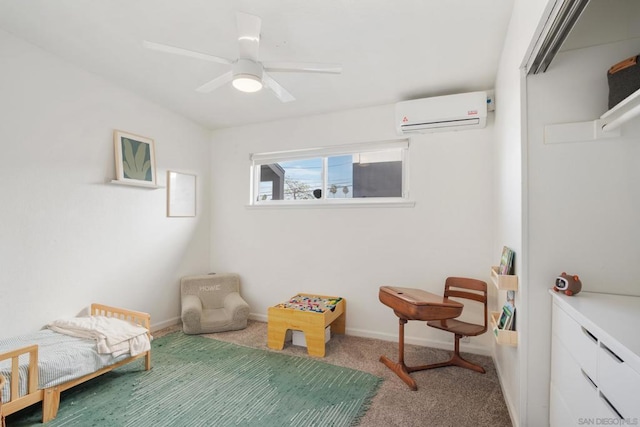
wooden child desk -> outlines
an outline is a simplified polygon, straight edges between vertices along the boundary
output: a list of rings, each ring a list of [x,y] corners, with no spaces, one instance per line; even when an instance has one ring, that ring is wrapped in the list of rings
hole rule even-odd
[[[423,321],[451,319],[459,316],[462,312],[463,304],[419,289],[383,286],[379,289],[379,298],[382,303],[392,308],[399,319],[399,358],[397,363],[382,355],[379,360],[394,372],[413,390],[417,390],[417,383],[408,375],[412,372],[428,369],[436,366],[430,365],[425,365],[413,367],[406,366],[404,362],[404,325],[409,320],[419,320]]]

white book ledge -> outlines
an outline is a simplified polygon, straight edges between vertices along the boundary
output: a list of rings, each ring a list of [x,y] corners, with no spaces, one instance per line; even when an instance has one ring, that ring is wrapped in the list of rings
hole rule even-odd
[[[154,184],[146,184],[127,181],[117,180],[111,180],[110,183],[113,184],[127,186],[143,188],[151,189],[155,189],[164,188]]]

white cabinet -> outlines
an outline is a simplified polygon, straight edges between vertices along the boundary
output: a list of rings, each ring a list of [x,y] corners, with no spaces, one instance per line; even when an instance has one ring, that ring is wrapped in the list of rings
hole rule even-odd
[[[551,291],[553,298],[553,310],[550,397],[550,425],[558,427],[588,425],[640,425],[640,332],[640,297],[624,296],[583,292],[571,297]]]
[[[640,374],[631,367],[603,342],[600,342],[597,361],[598,363],[598,372],[597,381],[601,389],[606,390],[606,396],[612,405],[620,410],[621,414],[626,417],[635,410],[636,415],[640,415]]]

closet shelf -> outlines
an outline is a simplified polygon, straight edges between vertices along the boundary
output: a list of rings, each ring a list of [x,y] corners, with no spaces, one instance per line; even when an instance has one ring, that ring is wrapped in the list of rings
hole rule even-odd
[[[602,129],[605,132],[619,128],[623,124],[640,115],[640,89],[639,89],[619,103],[600,117]]]
[[[498,274],[498,266],[491,266],[491,280],[498,290],[511,290],[518,291],[518,275],[502,275]]]
[[[640,115],[640,89],[639,89],[595,120],[579,122],[550,124],[545,125],[544,136],[544,143],[548,144],[572,142],[580,142],[600,140],[608,138],[615,138],[620,136],[620,127],[625,123],[630,121]]]

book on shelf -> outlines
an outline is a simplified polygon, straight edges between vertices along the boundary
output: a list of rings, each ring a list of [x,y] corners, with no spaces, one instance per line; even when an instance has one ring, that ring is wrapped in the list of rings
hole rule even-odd
[[[508,330],[515,331],[516,329],[516,309],[514,306],[512,314],[511,319],[508,326]]]
[[[498,268],[498,274],[503,275],[509,275],[513,274],[514,270],[514,258],[515,254],[514,251],[506,246],[504,246],[503,249],[500,261],[500,264]]]
[[[503,329],[506,330],[514,330],[515,326],[515,319],[516,311],[515,307],[511,307],[511,314],[506,321]]]
[[[502,307],[502,311],[498,321],[497,327],[502,330],[508,330],[508,326],[512,320],[514,308],[510,303],[504,303],[506,304]]]
[[[507,300],[503,306],[497,325],[496,325],[498,329],[503,330],[516,331],[516,310],[514,298],[512,290],[507,293]]]

